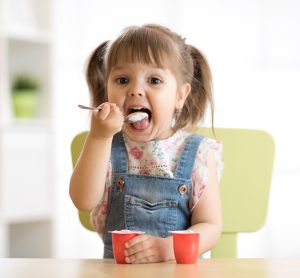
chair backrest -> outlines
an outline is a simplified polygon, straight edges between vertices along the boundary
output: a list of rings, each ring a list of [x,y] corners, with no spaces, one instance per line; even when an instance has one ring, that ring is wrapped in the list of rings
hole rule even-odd
[[[72,162],[73,168],[74,168],[82,150],[88,132],[81,132],[74,137],[71,143],[71,150]],[[95,231],[94,230],[90,223],[90,212],[84,211],[78,211],[79,215],[79,219],[82,225],[87,229],[91,231]]]
[[[274,158],[275,146],[273,139],[266,131],[259,130],[221,128],[215,128],[215,136],[210,128],[198,128],[196,132],[211,138],[216,138],[222,142],[224,147],[222,158],[225,166],[220,185],[222,205],[223,223],[222,234],[220,240],[211,253],[211,258],[233,258],[237,257],[237,234],[243,232],[253,232],[259,230],[263,225],[266,219]],[[72,142],[71,147],[73,166],[75,165],[84,143],[87,132],[83,132],[75,136]],[[89,230],[93,230],[89,222],[89,212],[79,212],[79,217],[82,225]]]
[[[216,258],[233,258],[237,257],[237,234],[243,232],[254,232],[259,230],[263,225],[266,219],[271,182],[275,149],[275,145],[272,137],[264,131],[258,130],[221,128],[217,128],[215,131],[216,138],[222,142],[224,147],[222,158],[224,165],[224,171],[220,185],[222,206],[223,222],[222,234],[218,243],[211,253],[211,257]],[[199,128],[196,132],[213,138],[212,130]]]

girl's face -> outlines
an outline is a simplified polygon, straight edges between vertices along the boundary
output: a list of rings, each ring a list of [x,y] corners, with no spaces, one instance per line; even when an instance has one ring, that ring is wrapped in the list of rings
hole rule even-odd
[[[140,63],[129,63],[119,64],[111,70],[108,78],[107,89],[108,101],[117,104],[125,116],[132,112],[139,111],[147,112],[149,117],[141,122],[134,124],[123,124],[123,131],[128,138],[135,141],[142,142],[158,139],[165,139],[171,136],[174,132],[171,125],[175,109],[179,109],[183,107],[184,102],[190,91],[190,84],[178,85],[175,75],[169,69],[163,68],[159,68],[155,66],[139,62]]]

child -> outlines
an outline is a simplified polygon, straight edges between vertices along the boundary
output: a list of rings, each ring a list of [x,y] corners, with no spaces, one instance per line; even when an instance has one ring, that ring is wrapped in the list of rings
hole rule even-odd
[[[113,258],[111,235],[108,231],[125,229],[142,231],[146,233],[126,242],[125,256],[128,263],[158,262],[174,259],[172,240],[169,231],[191,229],[201,233],[200,255],[209,250],[217,243],[221,230],[221,208],[218,184],[222,166],[220,159],[221,153],[221,146],[217,141],[197,135],[193,135],[189,132],[203,117],[208,103],[212,109],[211,77],[210,70],[206,60],[200,52],[175,33],[162,26],[156,25],[126,28],[121,35],[113,41],[102,43],[92,54],[89,61],[86,75],[92,99],[92,104],[102,109],[92,113],[90,131],[70,181],[70,195],[76,207],[80,210],[92,210],[91,223],[104,241],[104,258]],[[148,118],[133,124],[123,123],[123,117],[135,111],[142,111],[148,113]]]

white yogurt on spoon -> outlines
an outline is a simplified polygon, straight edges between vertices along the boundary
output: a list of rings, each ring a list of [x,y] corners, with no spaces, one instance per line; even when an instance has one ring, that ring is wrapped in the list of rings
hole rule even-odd
[[[133,123],[139,123],[143,122],[146,119],[148,119],[148,114],[144,112],[134,112],[128,115],[124,118],[124,122]],[[126,121],[125,119],[126,117]]]

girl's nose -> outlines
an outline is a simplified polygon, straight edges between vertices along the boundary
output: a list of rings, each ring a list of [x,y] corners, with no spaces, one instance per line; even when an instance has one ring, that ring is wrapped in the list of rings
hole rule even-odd
[[[138,96],[142,96],[145,94],[143,92],[139,91],[132,91],[132,89],[129,93],[129,94],[131,97]]]
[[[144,96],[145,92],[143,86],[142,86],[139,84],[132,84],[134,85],[130,88],[128,94],[129,92],[129,96],[133,97],[137,96],[138,97]]]

